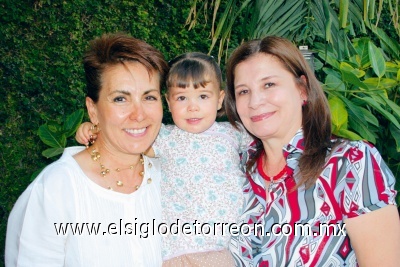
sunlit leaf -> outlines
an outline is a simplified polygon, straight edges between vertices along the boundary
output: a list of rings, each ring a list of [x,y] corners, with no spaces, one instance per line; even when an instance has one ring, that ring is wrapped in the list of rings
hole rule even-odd
[[[348,120],[348,114],[344,104],[338,97],[333,97],[328,100],[331,111],[332,120],[332,124],[338,129],[340,129],[344,126],[346,129]]]
[[[362,81],[371,89],[392,89],[397,85],[397,81],[392,79],[386,78],[368,78]]]
[[[338,136],[352,140],[362,140],[362,137],[355,133],[347,129],[340,129],[337,134]]]
[[[384,58],[382,53],[380,49],[379,49],[371,42],[369,42],[368,45],[369,53],[369,57],[371,61],[371,65],[376,75],[381,78],[385,73],[386,67]]]

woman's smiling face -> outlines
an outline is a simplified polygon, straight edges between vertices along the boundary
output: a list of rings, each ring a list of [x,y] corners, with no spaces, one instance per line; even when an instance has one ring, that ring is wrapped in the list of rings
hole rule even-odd
[[[138,154],[144,152],[152,145],[158,134],[161,124],[163,114],[160,90],[160,78],[157,72],[149,73],[147,69],[141,64],[136,62],[125,62],[122,64],[118,64],[107,69],[103,72],[101,80],[102,82],[98,103],[94,103],[90,98],[86,100],[91,121],[96,124],[98,123],[101,130],[98,136],[97,142],[101,142],[110,152],[132,154]]]
[[[277,138],[285,142],[289,142],[291,138],[301,126],[302,122],[302,104],[307,98],[296,79],[291,73],[287,71],[278,59],[268,54],[262,53],[258,53],[243,61],[237,65],[234,71],[234,83],[237,112],[246,129],[261,140],[265,140],[271,138]]]

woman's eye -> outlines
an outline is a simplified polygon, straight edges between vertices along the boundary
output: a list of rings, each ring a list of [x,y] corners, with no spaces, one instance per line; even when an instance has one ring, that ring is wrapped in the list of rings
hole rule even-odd
[[[158,98],[154,96],[146,96],[145,99],[147,100],[154,101],[158,100]]]
[[[250,91],[246,89],[244,89],[239,91],[238,90],[237,95],[243,95],[248,93]]]
[[[182,101],[186,99],[187,98],[183,96],[179,96],[178,98],[177,96],[177,101]]]
[[[270,82],[268,84],[267,82],[264,86],[265,88],[269,88],[273,86],[275,84]]]
[[[113,102],[125,102],[126,101],[125,97],[119,96],[120,97],[115,97],[113,100]]]

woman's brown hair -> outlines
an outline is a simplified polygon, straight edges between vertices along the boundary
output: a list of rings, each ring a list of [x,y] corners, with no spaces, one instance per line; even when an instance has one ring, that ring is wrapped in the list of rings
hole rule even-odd
[[[115,34],[105,34],[91,41],[89,48],[84,56],[83,60],[86,79],[87,96],[91,98],[96,103],[98,100],[101,87],[101,76],[106,68],[129,61],[139,62],[141,64],[148,70],[149,75],[152,73],[160,75],[160,88],[164,81],[164,77],[168,70],[168,65],[160,51],[143,41],[122,33]]]
[[[302,125],[304,136],[304,152],[299,161],[300,173],[301,177],[298,186],[305,184],[306,187],[311,186],[319,176],[325,163],[325,158],[328,150],[332,147],[331,138],[331,117],[328,102],[319,82],[316,78],[313,72],[296,46],[286,39],[274,36],[268,36],[261,40],[253,40],[245,43],[240,46],[233,52],[228,61],[226,74],[227,78],[227,86],[225,102],[226,114],[230,123],[235,126],[237,122],[241,122],[240,118],[237,112],[234,85],[235,78],[234,74],[236,66],[240,63],[260,53],[268,54],[278,59],[286,70],[292,73],[299,87],[305,89],[307,96],[307,104],[302,107]],[[248,172],[263,151],[262,141],[255,136],[257,151],[255,157],[246,165]],[[306,77],[306,84],[300,78],[302,75]]]

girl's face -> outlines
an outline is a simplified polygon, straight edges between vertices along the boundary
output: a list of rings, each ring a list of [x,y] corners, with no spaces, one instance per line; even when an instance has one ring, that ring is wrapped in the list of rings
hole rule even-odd
[[[153,72],[150,77],[147,70],[142,64],[134,62],[126,62],[128,63],[116,65],[105,70],[102,76],[102,84],[98,102],[94,103],[89,97],[86,102],[91,120],[94,124],[98,123],[101,130],[95,143],[100,142],[109,152],[131,154],[138,154],[144,152],[152,145],[158,134],[161,124],[163,114],[161,97],[160,92],[160,78],[158,74]]]
[[[216,120],[217,112],[222,106],[224,95],[224,91],[220,90],[215,81],[211,81],[204,87],[199,86],[196,90],[193,85],[185,88],[175,87],[171,87],[166,97],[170,112],[171,112],[173,120],[177,127],[185,131],[192,133],[200,133],[205,131],[210,128],[215,121]]]
[[[305,92],[296,82],[294,76],[286,70],[278,59],[268,54],[258,53],[237,65],[234,71],[234,81],[237,112],[245,127],[249,132],[263,141],[270,139],[277,139],[284,143],[289,142],[292,137],[302,125],[302,106],[303,100],[308,100]],[[300,78],[305,80],[304,75]]]

